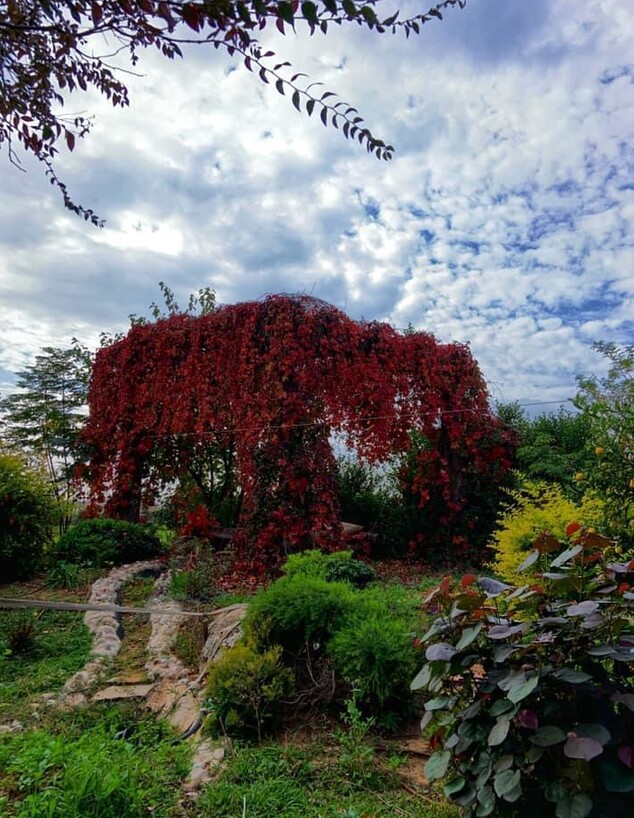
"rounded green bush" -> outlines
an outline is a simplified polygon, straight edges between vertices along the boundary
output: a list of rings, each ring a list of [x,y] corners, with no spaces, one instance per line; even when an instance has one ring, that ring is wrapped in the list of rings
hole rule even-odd
[[[101,567],[107,564],[121,565],[139,560],[151,559],[163,553],[163,547],[159,539],[145,526],[125,521],[102,518],[82,520],[61,536],[56,544],[53,555],[56,559],[71,563]]]
[[[331,553],[324,553],[318,550],[310,550],[289,556],[282,570],[287,577],[300,576],[318,578],[331,582],[347,582],[357,588],[363,588],[378,578],[374,570],[364,562],[353,558],[352,552],[344,550]]]
[[[282,651],[281,646],[274,646],[260,653],[252,645],[241,643],[225,651],[220,659],[212,664],[209,674],[207,691],[210,714],[207,726],[214,733],[249,736],[257,735],[258,740],[273,727],[283,698],[291,691],[294,679],[292,671],[283,666],[281,659]]]
[[[55,510],[51,488],[42,474],[28,466],[24,458],[17,454],[0,452],[0,582],[7,582],[17,579],[25,579],[33,575],[37,569],[44,547],[51,539]]]
[[[245,631],[260,645],[280,644],[286,650],[296,654],[308,644],[312,647],[324,644],[341,625],[354,602],[355,593],[347,583],[331,583],[316,577],[298,575],[282,578],[255,596],[250,604],[245,624]]]
[[[383,718],[411,714],[413,710],[413,697],[409,684],[420,657],[413,641],[414,622],[411,610],[411,597],[408,601],[384,590],[383,596],[366,591],[359,595],[355,605],[343,624],[327,644],[327,652],[331,659],[334,672],[356,692],[357,700],[363,711],[378,714]]]

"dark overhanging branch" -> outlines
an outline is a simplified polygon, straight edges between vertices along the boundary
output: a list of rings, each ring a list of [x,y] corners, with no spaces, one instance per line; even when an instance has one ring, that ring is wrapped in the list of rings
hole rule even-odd
[[[104,223],[91,209],[75,203],[53,167],[57,141],[63,137],[70,152],[91,127],[88,121],[78,116],[72,126],[53,110],[64,102],[60,89],[67,93],[92,87],[120,108],[129,104],[127,89],[115,74],[139,74],[105,62],[127,50],[133,67],[138,63],[140,49],[155,46],[168,60],[183,56],[180,45],[209,45],[241,57],[244,63],[263,83],[273,85],[300,112],[311,116],[316,109],[324,126],[339,127],[346,139],[356,140],[379,159],[391,160],[395,147],[374,136],[357,110],[327,89],[320,95],[311,90],[320,83],[297,83],[308,78],[303,72],[292,73],[291,64],[262,49],[253,33],[274,24],[282,36],[298,24],[308,27],[310,34],[327,34],[329,25],[355,23],[377,33],[404,31],[407,37],[419,33],[423,25],[435,19],[443,19],[443,10],[465,7],[467,0],[442,0],[425,12],[400,21],[398,11],[383,20],[376,14],[382,0],[272,0],[203,0],[71,0],[26,0],[18,5],[0,1],[0,66],[3,76],[0,93],[0,146],[6,142],[10,163],[23,169],[17,158],[12,138],[44,164],[49,181],[60,190],[65,207],[98,227]],[[118,40],[121,46],[104,54],[88,53],[84,46],[97,35]],[[184,36],[185,28],[199,36]],[[7,83],[5,68],[12,79]]]

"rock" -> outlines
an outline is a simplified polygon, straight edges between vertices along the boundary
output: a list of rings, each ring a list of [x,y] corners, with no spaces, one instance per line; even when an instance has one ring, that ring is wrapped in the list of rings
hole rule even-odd
[[[66,692],[70,693],[86,689],[92,685],[94,681],[94,676],[89,671],[84,669],[84,670],[76,672],[65,684],[63,690]]]
[[[212,780],[219,770],[225,757],[226,753],[225,748],[221,746],[214,746],[204,739],[197,746],[189,775],[185,787],[185,789],[190,798],[195,798],[202,786]]]
[[[179,733],[183,733],[193,726],[199,716],[200,705],[195,696],[190,692],[186,692],[178,701],[175,708],[168,718],[169,722]]]
[[[93,695],[91,701],[114,701],[138,698],[146,698],[152,689],[154,684],[137,684],[133,685],[113,685],[99,691]]]
[[[121,642],[118,637],[100,636],[93,646],[93,655],[98,656],[113,658],[118,654],[121,646]]]
[[[91,702],[144,698],[148,709],[166,718],[182,735],[194,726],[200,717],[200,698],[207,666],[216,659],[223,648],[234,645],[241,636],[241,623],[247,609],[246,604],[236,604],[214,614],[201,658],[201,671],[197,678],[170,652],[185,617],[178,602],[169,598],[171,576],[168,570],[157,579],[153,598],[147,602],[147,608],[168,609],[171,613],[167,615],[156,612],[150,615],[152,631],[147,647],[148,655],[144,671],[124,672],[111,679],[107,687],[93,694]],[[109,665],[109,660],[119,652],[121,645],[121,631],[118,615],[112,611],[88,611],[84,619],[94,639],[91,657],[84,667],[68,679],[58,699],[50,693],[42,696],[42,704],[56,703],[59,708],[68,709],[87,703],[87,691],[94,687]],[[193,763],[185,788],[188,797],[195,798],[201,786],[211,780],[224,760],[226,748],[210,744],[196,732],[192,737],[195,747]],[[145,573],[159,574],[163,569],[159,562],[140,562],[117,568],[93,584],[90,597],[91,603],[115,605],[120,587],[135,576]],[[12,731],[11,725],[0,725],[0,732]]]
[[[25,729],[23,724],[17,720],[13,720],[11,723],[7,724],[0,725],[0,734],[9,733],[16,733],[21,732]]]
[[[225,647],[230,647],[236,644],[241,635],[241,623],[247,611],[247,604],[239,603],[216,612],[209,629],[209,634],[201,653],[201,659],[207,665],[216,659],[220,650]]]
[[[80,692],[75,692],[77,693],[62,694],[58,700],[57,707],[61,710],[70,710],[86,704],[87,700],[85,695]]]
[[[152,631],[147,647],[149,654],[155,657],[169,653],[179,632],[182,623],[186,620],[186,616],[173,614],[163,615],[154,612],[151,616]],[[160,597],[155,597],[148,604],[149,608],[155,607],[176,612],[180,611],[181,607],[178,602],[171,600],[166,600]]]
[[[96,684],[104,669],[104,660],[113,659],[118,653],[121,646],[119,617],[115,611],[87,611],[84,620],[93,637],[92,657],[82,670],[76,673],[65,683],[62,694],[65,704],[71,699],[67,694],[89,689]],[[119,591],[123,584],[138,575],[149,574],[158,574],[164,569],[159,561],[141,561],[113,569],[108,575],[97,580],[92,586],[89,602],[95,604],[116,605]]]
[[[140,671],[131,671],[129,672],[124,672],[112,678],[107,681],[108,684],[128,685],[143,684],[149,684],[147,673]]]
[[[174,683],[169,679],[162,679],[155,684],[153,689],[146,701],[148,707],[151,711],[165,715],[169,714],[173,710],[177,703],[187,692],[187,687]]]

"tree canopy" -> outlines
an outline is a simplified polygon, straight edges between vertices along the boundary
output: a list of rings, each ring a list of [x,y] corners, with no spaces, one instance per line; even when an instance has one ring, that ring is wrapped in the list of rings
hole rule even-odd
[[[312,546],[330,550],[340,543],[341,531],[336,482],[336,465],[330,441],[334,429],[344,435],[347,445],[368,462],[381,462],[395,453],[410,450],[411,498],[435,520],[411,546],[420,554],[449,539],[449,547],[459,559],[472,521],[468,477],[497,482],[510,465],[508,446],[502,428],[489,410],[486,385],[468,348],[460,344],[439,344],[431,334],[416,332],[403,335],[384,323],[357,323],[329,304],[307,296],[277,296],[258,301],[217,307],[213,312],[198,316],[175,314],[151,324],[135,324],[125,338],[97,352],[89,394],[90,415],[84,434],[91,453],[87,476],[91,482],[93,503],[111,516],[136,519],[143,500],[152,501],[157,490],[181,477],[201,451],[208,451],[210,443],[233,454],[241,500],[236,540],[252,570],[274,566],[283,555]]]
[[[20,167],[16,144],[43,163],[52,184],[58,187],[67,208],[98,226],[103,222],[93,210],[75,202],[55,170],[54,160],[61,144],[72,152],[77,140],[90,131],[91,119],[85,116],[66,117],[62,109],[69,94],[94,88],[117,108],[129,105],[128,89],[122,79],[120,55],[126,55],[134,67],[144,49],[155,48],[168,60],[183,56],[182,46],[189,44],[204,45],[241,57],[246,68],[289,99],[296,110],[319,117],[323,125],[340,128],[346,139],[356,140],[379,159],[390,160],[395,148],[372,134],[357,109],[301,72],[296,72],[288,61],[261,47],[258,36],[273,25],[282,36],[302,26],[309,34],[326,34],[332,24],[362,26],[377,34],[401,31],[407,36],[420,33],[422,25],[434,19],[442,19],[444,9],[465,6],[467,0],[442,0],[425,12],[400,21],[398,11],[381,15],[382,0],[175,0],[0,0],[0,147],[5,147],[11,162]]]
[[[579,391],[575,399],[576,406],[581,410],[589,425],[588,448],[594,463],[579,478],[585,487],[595,491],[604,499],[606,508],[606,529],[609,534],[631,549],[634,545],[634,345],[619,346],[615,343],[597,343],[592,346],[610,362],[608,374],[602,378],[593,377],[578,378]]]
[[[72,346],[66,349],[46,347],[26,369],[17,373],[17,390],[0,399],[0,428],[5,443],[36,461],[41,461],[45,465],[57,506],[60,534],[69,525],[75,493],[73,482],[73,468],[81,458],[80,431],[86,418],[87,391],[92,362],[92,357],[88,350],[74,339]]]
[[[569,412],[562,407],[557,413],[546,413],[530,418],[517,403],[497,405],[497,415],[517,437],[517,447],[514,464],[523,479],[540,482],[559,483],[566,497],[577,501],[583,492],[583,485],[575,478],[576,474],[587,471],[594,457],[588,453],[588,442],[590,435],[590,422],[586,414]]]

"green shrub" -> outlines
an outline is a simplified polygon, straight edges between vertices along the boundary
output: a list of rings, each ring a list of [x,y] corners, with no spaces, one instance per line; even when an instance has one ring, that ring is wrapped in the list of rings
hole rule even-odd
[[[76,564],[60,560],[48,568],[46,580],[48,587],[55,588],[75,589],[81,585],[84,580],[85,570]]]
[[[354,689],[364,713],[380,713],[385,724],[412,713],[413,697],[408,683],[418,661],[412,637],[420,625],[419,601],[417,595],[398,586],[374,587],[360,591],[353,590],[348,583],[327,581],[319,576],[327,569],[327,556],[314,551],[289,559],[289,574],[255,596],[251,602],[245,623],[246,637],[261,649],[278,644],[284,649],[283,659],[294,668],[299,689],[314,703],[320,697],[324,705],[333,699],[333,672],[340,685],[339,695]],[[348,565],[352,560],[344,559],[335,564]]]
[[[603,564],[608,540],[575,524],[567,526],[568,541],[564,546],[551,536],[541,536],[525,564],[546,565],[534,587],[516,589],[496,580],[468,576],[453,587],[447,577],[426,601],[438,617],[425,637],[427,662],[411,686],[428,692],[424,722],[432,730],[431,745],[435,750],[424,768],[428,779],[445,778],[444,793],[465,810],[466,815],[527,818],[621,818],[630,812],[634,790],[633,748],[634,722],[634,684],[631,669],[634,658],[634,636],[632,622],[634,564]]]
[[[241,643],[225,651],[218,661],[212,664],[208,679],[207,693],[210,712],[208,726],[213,732],[231,735],[257,736],[258,740],[274,726],[282,700],[291,691],[293,684],[293,672],[282,665],[282,648],[276,645],[259,653],[251,644]]]
[[[377,579],[376,571],[368,565],[360,560],[350,559],[351,560],[330,563],[327,571],[326,580],[332,582],[347,582],[355,587],[360,589],[364,588]]]
[[[323,645],[342,624],[354,601],[355,593],[347,583],[330,583],[323,579],[299,575],[282,578],[253,597],[245,622],[245,631],[256,643],[264,646],[278,644],[292,654],[298,654],[308,646]]]
[[[328,567],[333,564],[344,561],[348,561],[352,559],[352,552],[343,550],[328,554],[316,549],[310,549],[289,556],[282,567],[282,573],[288,577],[293,577],[299,576],[315,578],[326,580],[327,578]]]
[[[521,489],[510,492],[511,502],[509,507],[499,520],[499,528],[493,536],[491,543],[495,555],[491,567],[498,576],[511,583],[522,581],[516,570],[531,549],[533,541],[542,533],[547,532],[558,538],[564,537],[566,520],[577,519],[586,526],[599,526],[603,516],[603,507],[600,500],[583,497],[579,506],[564,496],[561,485],[527,481]]]
[[[363,590],[363,592],[357,595],[354,610],[357,615],[364,616],[370,616],[374,615],[388,619],[396,619],[403,620],[408,631],[418,631],[421,624],[420,598],[417,592],[406,588],[396,582],[385,585],[377,585]]]
[[[53,557],[66,562],[99,567],[109,564],[119,565],[140,560],[152,559],[164,552],[159,539],[145,526],[125,521],[103,518],[96,518],[82,521],[71,527],[57,542],[53,550]]]
[[[289,556],[282,570],[287,577],[305,576],[323,579],[329,582],[347,582],[358,588],[364,588],[376,579],[376,573],[371,567],[359,560],[354,559],[351,551],[340,551],[326,554],[318,550],[310,550]]]
[[[336,675],[355,691],[356,701],[365,713],[379,714],[383,725],[393,724],[400,716],[411,715],[413,711],[413,695],[408,684],[420,658],[420,651],[415,647],[414,637],[420,626],[419,603],[417,595],[396,586],[369,589],[357,594],[345,620],[327,644],[327,649]]]
[[[45,545],[50,542],[55,514],[54,500],[48,483],[41,473],[28,467],[24,459],[16,454],[0,452],[0,582],[7,582],[17,579],[25,579],[33,575],[38,567]]]
[[[358,703],[364,712],[381,713],[383,717],[412,713],[412,694],[409,688],[409,682],[415,672],[419,657],[414,647],[412,635],[404,619],[390,619],[374,612],[369,616],[364,616],[362,609],[358,614],[351,616],[346,624],[338,630],[328,644],[327,649],[336,674],[352,688],[358,690]]]

